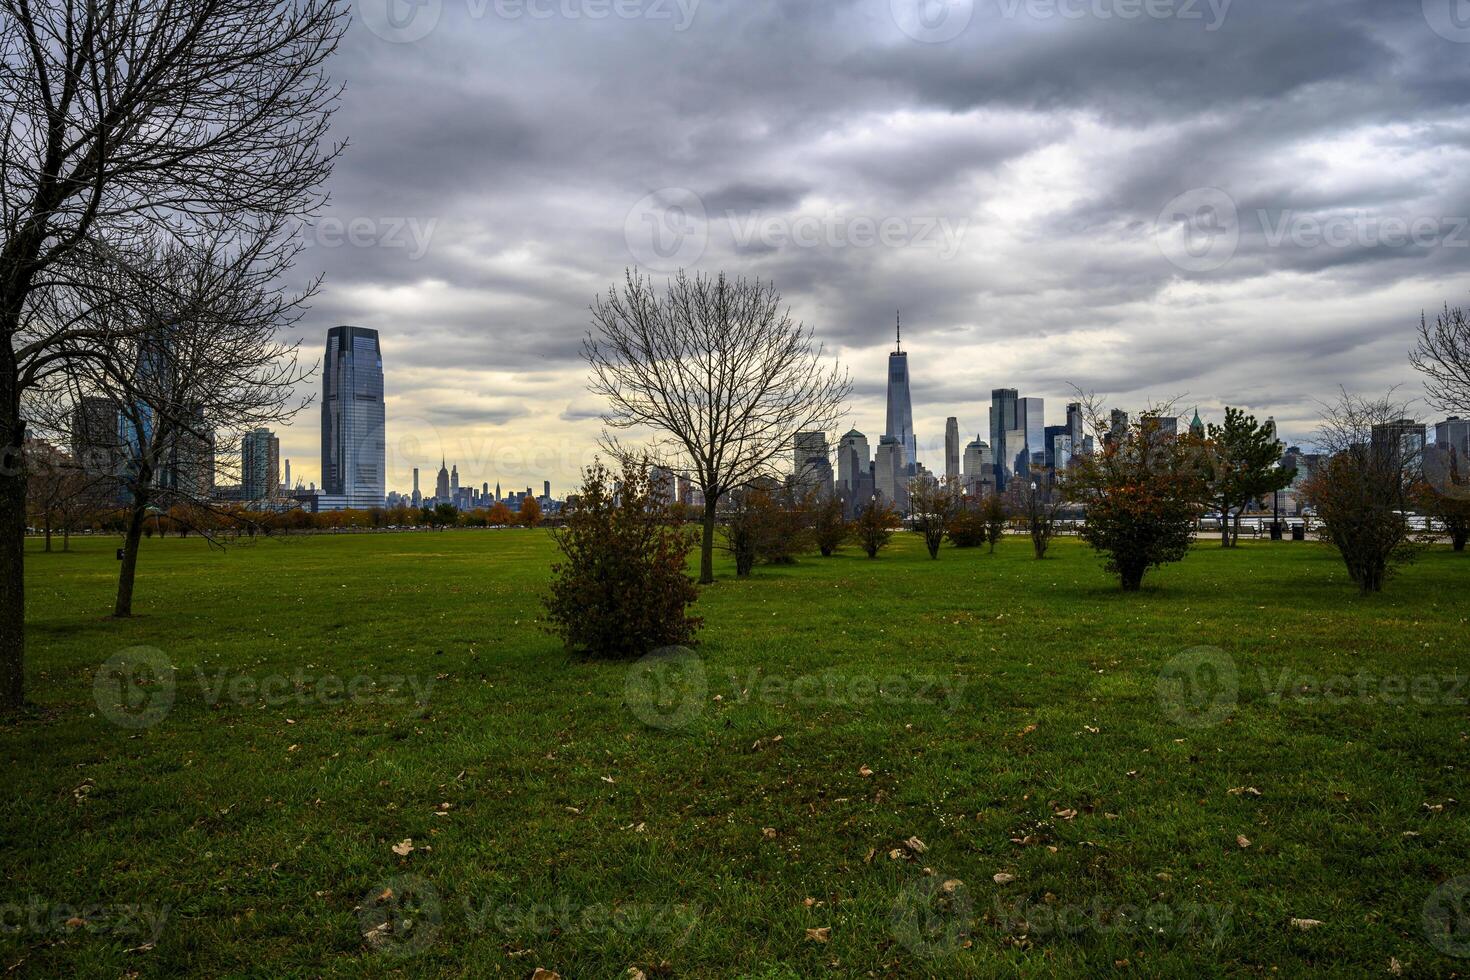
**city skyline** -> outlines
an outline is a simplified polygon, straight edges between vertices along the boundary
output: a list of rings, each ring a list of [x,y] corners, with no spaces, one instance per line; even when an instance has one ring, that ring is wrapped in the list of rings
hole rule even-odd
[[[1226,402],[1275,417],[1291,440],[1311,434],[1318,402],[1404,383],[1406,397],[1420,392],[1413,373],[1401,370],[1420,311],[1470,301],[1470,255],[1451,219],[1470,212],[1459,176],[1470,154],[1460,137],[1466,48],[1435,33],[1418,3],[1234,4],[1214,30],[1199,20],[1007,17],[993,4],[956,4],[972,11],[962,30],[941,41],[915,40],[891,16],[888,4],[803,3],[798,9],[700,4],[683,31],[673,21],[520,17],[475,20],[463,5],[445,4],[433,30],[412,44],[385,41],[364,18],[353,19],[333,70],[347,86],[338,123],[352,138],[298,268],[302,276],[327,275],[299,331],[311,339],[338,322],[379,329],[391,367],[387,406],[401,433],[444,442],[444,452],[512,480],[574,478],[592,454],[601,406],[587,392],[579,348],[589,303],[635,265],[662,282],[670,263],[773,280],[798,318],[854,373],[854,425],[873,436],[883,430],[883,370],[892,347],[892,310],[902,308],[921,460],[934,469],[946,419],[986,429],[981,406],[992,387],[1015,387],[1055,403],[1069,399],[1071,381],[1131,406],[1177,396],[1217,417]],[[1229,261],[1217,269],[1181,268],[1153,232],[1174,211],[1215,187],[1235,211],[1240,239]],[[702,249],[666,249],[667,262],[629,235],[681,200],[706,216]],[[883,222],[912,230],[914,242],[866,247],[819,233],[814,246],[795,240],[800,221]],[[1443,220],[1442,237],[1428,244],[1377,245],[1355,223]],[[282,428],[282,454],[314,467],[314,422]],[[700,84],[697,99],[653,81],[671,59]],[[761,39],[737,67],[721,54],[733,38]],[[1347,245],[1311,233],[1347,220]],[[618,51],[623,70],[609,85],[603,60]],[[439,446],[424,451],[422,465],[437,465]]]

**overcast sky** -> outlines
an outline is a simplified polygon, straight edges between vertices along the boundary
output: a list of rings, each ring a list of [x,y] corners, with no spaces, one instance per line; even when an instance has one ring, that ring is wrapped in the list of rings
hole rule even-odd
[[[359,0],[333,71],[348,86],[333,132],[350,143],[330,183],[331,204],[309,236],[301,271],[326,273],[325,286],[300,330],[310,359],[319,359],[327,327],[344,322],[379,329],[385,354],[391,489],[408,489],[407,467],[458,461],[463,481],[523,487],[549,477],[558,496],[589,457],[600,428],[578,351],[592,298],[634,265],[661,276],[677,266],[769,278],[856,382],[849,422],[875,439],[884,427],[884,361],[901,307],[922,461],[939,468],[945,417],[957,415],[962,433],[986,430],[990,389],[1004,385],[1047,400],[1048,422],[1060,423],[1071,384],[1106,394],[1121,408],[1179,396],[1183,414],[1217,415],[1227,402],[1276,418],[1289,439],[1309,436],[1317,403],[1337,390],[1419,392],[1406,358],[1420,310],[1470,301],[1470,21],[1463,0],[830,0]],[[318,480],[319,406],[281,433],[295,477]]]

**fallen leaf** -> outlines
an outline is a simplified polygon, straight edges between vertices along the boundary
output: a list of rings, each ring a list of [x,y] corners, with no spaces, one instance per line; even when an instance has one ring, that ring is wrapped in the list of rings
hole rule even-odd
[[[405,857],[409,855],[414,849],[413,843],[411,838],[402,841],[392,846],[392,850],[395,854]]]
[[[958,888],[962,887],[962,882],[958,879],[948,879],[941,884],[941,891],[946,894],[953,894]]]
[[[819,943],[827,943],[830,939],[831,927],[820,927],[818,928],[809,928],[805,930],[805,935],[807,940]]]
[[[1004,872],[1000,872],[993,875],[993,880],[996,884],[1001,885],[1007,884],[1015,881],[1015,876]]]
[[[1077,811],[1071,808],[1067,808],[1055,811],[1054,815],[1060,819],[1069,821],[1075,818]]]
[[[1388,963],[1387,972],[1391,975],[1401,975],[1402,971],[1402,967],[1399,961],[1394,957],[1390,957]]]
[[[538,966],[533,973],[531,980],[561,980],[560,974]]]
[[[911,836],[905,843],[910,850],[917,854],[922,854],[927,850],[927,846],[916,836]]]
[[[1251,847],[1251,841],[1242,834],[1237,835],[1236,842],[1239,847],[1243,849]]]
[[[774,840],[777,836],[777,832],[775,828],[769,827],[765,827],[762,831],[763,837],[768,840]]]
[[[873,771],[865,764],[859,768],[858,772],[861,777],[866,778],[873,776]]]
[[[1324,924],[1321,920],[1317,920],[1308,918],[1290,918],[1290,925],[1294,928],[1304,931],[1310,930],[1318,927]]]
[[[1255,797],[1263,796],[1260,790],[1252,786],[1233,787],[1227,791],[1231,795],[1247,795]]]

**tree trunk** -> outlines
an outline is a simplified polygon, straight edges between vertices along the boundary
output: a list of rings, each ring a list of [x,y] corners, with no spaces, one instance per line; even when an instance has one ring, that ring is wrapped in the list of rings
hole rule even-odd
[[[713,571],[713,556],[717,501],[706,489],[703,519],[699,584],[712,584],[714,580]]]
[[[1126,567],[1119,570],[1122,591],[1136,591],[1140,590],[1145,569]]]
[[[1467,539],[1470,539],[1470,531],[1464,530],[1457,530],[1452,532],[1452,548],[1454,552],[1464,552],[1467,544]]]
[[[123,557],[120,569],[119,582],[113,617],[122,618],[130,617],[138,552],[147,516],[147,493],[136,493],[132,507],[124,544]]]
[[[44,522],[44,552],[48,553],[52,552],[52,532],[51,523],[48,516]]]
[[[1231,545],[1230,522],[1230,518],[1228,502],[1222,500],[1220,509],[1221,537],[1221,546],[1228,549]]]
[[[24,439],[24,425],[20,417],[17,369],[9,342],[0,342],[0,707],[19,710],[24,704],[24,563],[27,479],[21,449]]]

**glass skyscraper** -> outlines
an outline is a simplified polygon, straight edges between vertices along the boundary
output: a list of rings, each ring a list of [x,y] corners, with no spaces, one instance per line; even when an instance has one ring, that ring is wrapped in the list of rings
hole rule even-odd
[[[377,330],[351,326],[337,326],[328,331],[323,377],[321,464],[324,496],[342,499],[340,505],[353,509],[384,506],[386,467],[384,381],[380,343]]]
[[[1014,456],[1020,447],[1008,446],[1008,437],[1017,427],[1017,411],[1018,393],[1016,389],[998,388],[992,390],[992,402],[990,410],[990,446],[993,456],[997,491],[1004,491],[1009,477],[1013,474]]]
[[[887,408],[885,437],[892,437],[902,446],[904,457],[902,464],[906,473],[912,476],[917,460],[917,448],[913,425],[910,385],[906,354],[901,350],[901,328],[896,326],[897,343],[896,350],[889,355],[887,390]]]

